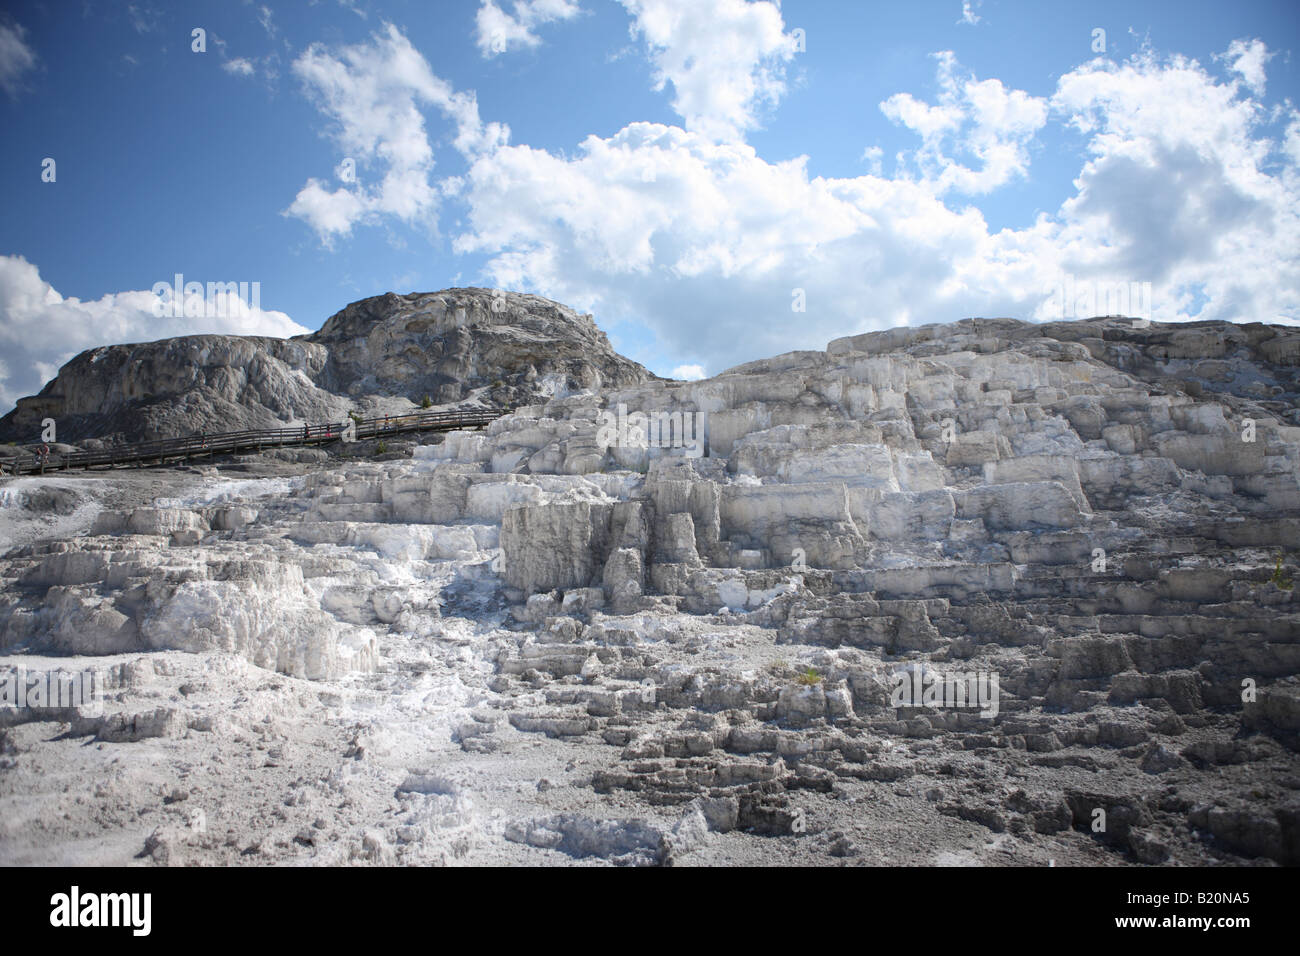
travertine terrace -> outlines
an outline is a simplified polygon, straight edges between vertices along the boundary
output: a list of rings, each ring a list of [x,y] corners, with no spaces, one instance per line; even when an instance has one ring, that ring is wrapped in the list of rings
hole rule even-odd
[[[12,862],[423,863],[1224,864],[1300,862],[1300,607],[1293,584],[1300,515],[1300,333],[1270,325],[1163,325],[1111,318],[1041,325],[980,319],[852,336],[687,383],[657,380],[627,362],[620,381],[557,377],[487,428],[371,457],[302,451],[171,472],[17,479],[0,488],[11,547],[0,562],[0,650],[8,667],[96,669],[105,677],[104,713],[52,708],[0,713],[0,859]],[[994,708],[897,700],[897,689],[968,674],[996,680]],[[611,423],[622,412],[675,421],[654,445]],[[327,345],[339,370],[365,339]],[[673,442],[683,421],[696,425],[698,445]],[[525,388],[523,368],[495,376]]]

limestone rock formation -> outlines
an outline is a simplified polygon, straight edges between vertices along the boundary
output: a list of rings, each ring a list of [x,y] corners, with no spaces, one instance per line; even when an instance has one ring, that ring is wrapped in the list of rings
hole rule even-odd
[[[1112,318],[1043,325],[988,319],[854,336],[686,383],[651,379],[623,366],[528,404],[477,432],[455,432],[404,459],[305,466],[290,480],[177,475],[170,493],[95,509],[95,479],[62,479],[56,496],[25,477],[0,490],[12,517],[61,507],[57,536],[30,536],[0,559],[0,653],[8,666],[54,654],[115,668],[102,717],[50,707],[6,719],[15,770],[0,772],[0,799],[20,803],[67,791],[66,819],[37,826],[39,838],[84,847],[113,830],[86,807],[133,806],[125,783],[73,804],[95,737],[129,768],[157,767],[159,752],[184,765],[224,767],[180,806],[153,811],[155,861],[466,862],[1032,864],[1300,862],[1300,602],[1295,585],[1300,527],[1300,332],[1262,325],[1148,325]],[[361,382],[371,354],[376,383],[425,376],[395,342],[422,335],[355,310],[322,331],[321,387]],[[223,838],[176,829],[197,805],[232,816]],[[507,334],[478,351],[536,364],[526,336]],[[21,861],[28,835],[0,827],[0,854]],[[435,374],[482,376],[472,347]],[[273,812],[241,779],[279,781]],[[39,721],[67,723],[66,736],[33,729]]]
[[[35,442],[45,417],[55,418],[61,438],[109,440],[141,440],[339,420],[353,410],[365,415],[400,414],[419,407],[426,396],[436,406],[470,403],[502,407],[586,389],[633,384],[654,378],[643,367],[615,353],[591,317],[541,297],[494,290],[472,288],[411,295],[386,294],[355,302],[330,318],[319,331],[287,340],[227,335],[188,336],[141,344],[104,346],[84,352],[69,361],[37,396],[22,399],[0,422],[0,441]]]

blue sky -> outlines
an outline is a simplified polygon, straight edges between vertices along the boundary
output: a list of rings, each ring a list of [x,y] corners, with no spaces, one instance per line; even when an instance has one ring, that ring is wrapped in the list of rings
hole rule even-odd
[[[536,292],[593,313],[618,349],[660,373],[691,377],[862,330],[983,315],[1054,318],[1052,289],[1150,287],[1150,318],[1300,321],[1300,119],[1295,44],[1300,8],[1295,2],[865,2],[725,0],[527,0],[126,3],[14,3],[0,17],[0,104],[6,133],[0,155],[0,412],[39,388],[70,356],[93,345],[210,331],[286,335],[314,329],[347,303],[370,295],[480,285]],[[158,317],[151,289],[179,272],[189,281],[259,283],[256,307]]]

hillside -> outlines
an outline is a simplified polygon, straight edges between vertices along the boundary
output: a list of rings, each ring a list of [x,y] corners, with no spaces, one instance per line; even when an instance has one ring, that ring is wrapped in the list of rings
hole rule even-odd
[[[289,339],[219,335],[187,336],[140,344],[109,345],[83,352],[66,363],[38,395],[23,399],[0,422],[0,442],[36,442],[43,418],[54,417],[61,441],[134,441],[342,419],[350,410],[369,415],[399,414],[421,405],[426,397],[434,406],[468,404],[503,407],[587,388],[632,384],[654,378],[643,367],[615,353],[591,317],[537,296],[482,289],[453,289],[435,293],[375,296],[351,304],[327,320],[318,332]]]
[[[276,478],[170,472],[166,492],[125,475],[16,479],[1,490],[7,521],[58,521],[0,557],[0,651],[111,675],[104,713],[31,708],[0,734],[0,751],[25,772],[0,776],[0,800],[21,809],[22,827],[0,828],[0,856],[21,863],[63,848],[121,864],[142,852],[158,863],[545,863],[1193,865],[1300,862],[1300,597],[1300,333],[1266,325],[1149,325],[1111,318],[1039,325],[998,318],[855,335],[690,382],[663,381],[608,356],[563,371],[566,388],[400,459],[322,462]],[[507,363],[535,391],[562,370],[538,351],[565,314],[526,334],[489,326],[442,331],[375,301],[339,313],[308,347],[320,350],[312,389],[373,395],[395,382],[451,400]],[[401,345],[427,335],[454,346],[437,369]],[[645,421],[663,425],[656,443],[641,440]],[[115,776],[89,799],[105,760]]]

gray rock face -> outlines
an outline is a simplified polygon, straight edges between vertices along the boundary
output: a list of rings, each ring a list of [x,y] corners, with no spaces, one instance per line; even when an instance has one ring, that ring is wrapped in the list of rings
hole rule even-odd
[[[557,397],[574,391],[636,384],[653,378],[643,367],[615,353],[590,315],[583,315],[553,301],[536,296],[486,289],[458,289],[437,293],[401,296],[392,293],[354,303],[329,319],[309,340],[325,347],[329,356],[319,382],[325,388],[351,396],[386,394],[398,388],[419,398],[427,393],[437,405],[462,401],[476,390],[499,381],[512,399]]]
[[[20,399],[15,409],[0,420],[0,433],[10,442],[29,444],[38,438],[44,417],[55,419],[59,436],[71,440],[98,439],[145,440],[210,432],[279,427],[293,420],[338,420],[348,406],[343,400],[314,384],[324,368],[328,352],[321,346],[300,340],[214,335],[182,337],[135,345],[111,345],[83,352],[67,363],[36,397]]]
[[[435,406],[467,402],[502,406],[550,398],[585,389],[631,385],[654,379],[643,367],[615,353],[592,318],[538,296],[471,288],[412,295],[386,294],[355,302],[330,318],[318,332],[288,340],[221,335],[188,336],[141,344],[106,346],[84,352],[68,362],[38,396],[21,399],[13,412],[0,419],[0,441],[35,442],[43,417],[55,418],[61,438],[137,440],[342,419],[350,411],[372,414],[400,414],[419,406],[426,396]]]
[[[31,476],[0,488],[6,508],[52,512],[74,532],[35,538],[0,557],[0,669],[52,655],[131,658],[101,717],[27,710],[6,729],[22,762],[50,780],[0,775],[0,794],[26,814],[51,792],[73,793],[96,749],[28,724],[60,719],[150,781],[175,766],[220,765],[204,798],[258,837],[244,841],[276,861],[718,863],[1047,864],[1300,862],[1300,600],[1295,545],[1300,536],[1300,369],[1292,330],[1255,326],[1150,326],[1100,319],[1039,326],[998,319],[856,336],[688,383],[563,373],[572,386],[400,459],[321,462],[288,479],[245,481],[214,473],[151,500],[114,502],[92,515],[92,477],[66,478],[58,497]],[[530,364],[548,382],[528,329],[473,323],[437,298],[406,302],[402,327],[358,308],[322,331],[321,390],[402,380],[441,389],[437,375],[485,376],[477,355]],[[167,860],[238,863],[250,849],[184,835],[166,838]],[[92,802],[58,804],[60,834],[79,847],[102,833]],[[256,801],[283,756],[294,780],[324,780],[345,792],[269,787],[284,823]],[[463,339],[432,369],[402,356]]]

